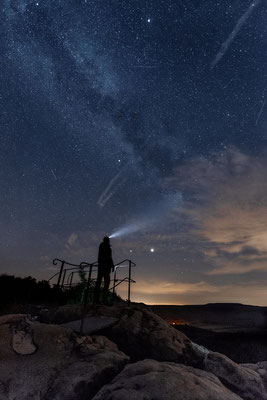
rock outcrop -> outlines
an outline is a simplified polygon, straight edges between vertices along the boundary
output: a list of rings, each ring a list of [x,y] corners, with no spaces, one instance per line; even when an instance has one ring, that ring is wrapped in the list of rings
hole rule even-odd
[[[267,361],[262,361],[264,362],[259,362],[255,364],[242,364],[240,365],[250,370],[257,372],[258,374],[261,378],[263,382],[266,391],[267,393]]]
[[[96,315],[101,316],[105,315],[114,316],[119,319],[118,323],[107,330],[106,335],[80,336],[59,325],[42,323],[29,320],[26,315],[12,315],[0,317],[0,400],[60,400],[126,400],[169,400],[267,400],[267,361],[256,364],[237,364],[222,354],[213,352],[192,342],[182,333],[172,327],[145,307],[120,307],[101,307],[91,311]]]
[[[242,400],[239,396],[234,394],[223,385],[220,380],[213,375],[195,368],[179,364],[164,362],[160,362],[153,360],[144,360],[127,366],[112,382],[104,387],[92,400],[164,400]]]
[[[196,346],[192,345],[192,342],[182,333],[175,329],[155,314],[144,308],[125,308],[122,314],[119,323],[113,327],[111,336],[112,340],[116,342],[119,348],[130,356],[133,361],[143,360],[145,358],[149,358],[161,361],[168,361],[186,364],[196,366],[200,366],[204,358],[203,352]]]
[[[0,400],[59,399],[69,400],[68,399],[89,400],[101,387],[107,383],[120,372],[129,360],[127,356],[118,350],[116,345],[112,343],[107,339],[85,337],[79,338],[69,330],[63,328],[57,325],[51,325],[28,321],[25,315],[0,318]],[[14,324],[27,332],[31,332],[31,337],[37,347],[33,353],[20,350],[30,348],[28,335],[24,341],[19,344],[20,354],[14,350],[11,339],[14,334]]]
[[[231,360],[227,357],[219,353],[210,352],[207,356],[204,363],[204,369],[209,372],[210,372],[219,378],[223,384],[229,388],[234,392],[240,395],[243,399],[248,400],[254,400],[256,399],[267,400],[267,394],[264,385],[264,383],[258,371],[250,369],[244,366],[237,364]]]
[[[172,327],[155,314],[144,308],[125,308],[118,324],[113,327],[112,332],[112,340],[116,342],[121,349],[130,356],[132,361],[142,360],[148,358],[164,362],[174,362],[192,366],[211,373],[219,379],[225,386],[245,400],[267,400],[267,377],[263,371],[263,368],[254,369],[237,364],[224,355],[218,353],[212,352],[207,349],[192,342],[183,334]],[[264,371],[267,371],[266,365]]]
[[[13,349],[16,353],[24,355],[29,354],[33,354],[36,350],[37,348],[33,340],[33,332],[29,324],[23,319],[20,319],[10,324],[10,329],[12,330],[12,334],[11,343]]]

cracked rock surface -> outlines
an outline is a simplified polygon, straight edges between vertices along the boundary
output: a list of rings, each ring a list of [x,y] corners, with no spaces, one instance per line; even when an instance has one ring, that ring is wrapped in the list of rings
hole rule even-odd
[[[111,344],[109,340],[99,338],[95,340],[88,337],[79,338],[69,330],[63,328],[57,325],[51,325],[28,321],[26,316],[21,316],[0,317],[0,400],[59,399],[83,399],[90,400],[97,391],[119,373],[130,359],[118,350],[116,344]],[[14,352],[12,338],[14,325],[31,333],[32,337],[38,350],[32,353],[26,352],[20,353]]]
[[[153,360],[144,360],[127,366],[112,382],[104,387],[92,400],[121,400],[125,399],[132,400],[206,400],[241,400],[241,398],[230,391],[213,375],[195,368],[179,364],[164,362],[160,362]]]
[[[11,344],[13,349],[16,353],[24,355],[29,354],[33,354],[36,350],[37,348],[33,340],[33,332],[30,326],[26,321],[25,319],[20,319],[10,324],[10,328],[12,332]]]
[[[46,324],[28,320],[26,314],[8,315],[0,317],[0,400],[136,400],[263,400],[267,400],[267,361],[251,364],[237,364],[222,354],[213,352],[192,342],[182,333],[172,327],[145,307],[135,306],[129,307],[101,307],[95,310],[94,315],[99,316],[107,315],[116,317],[120,321],[113,327],[108,329],[104,335],[82,336],[77,335],[70,330],[55,324]]]

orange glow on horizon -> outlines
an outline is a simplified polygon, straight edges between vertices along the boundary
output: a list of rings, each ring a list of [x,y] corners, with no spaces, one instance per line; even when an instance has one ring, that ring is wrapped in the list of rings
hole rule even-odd
[[[170,320],[172,321],[167,321],[173,326],[180,325],[184,325],[188,324],[188,322],[184,320]]]

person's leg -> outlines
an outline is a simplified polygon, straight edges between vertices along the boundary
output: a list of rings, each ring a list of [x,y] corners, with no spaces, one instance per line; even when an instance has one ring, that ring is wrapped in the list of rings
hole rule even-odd
[[[109,292],[110,278],[110,271],[105,271],[104,278],[104,301],[107,301],[108,296]]]
[[[103,276],[103,272],[100,270],[98,270],[98,274],[96,284],[95,283],[94,298],[93,303],[95,304],[99,303],[99,298],[100,288]]]

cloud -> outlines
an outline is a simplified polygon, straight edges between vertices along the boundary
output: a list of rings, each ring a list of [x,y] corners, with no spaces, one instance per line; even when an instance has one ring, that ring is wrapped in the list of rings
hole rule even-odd
[[[204,281],[194,282],[196,283],[184,282],[176,283],[165,281],[166,282],[156,281],[149,281],[147,280],[132,286],[132,301],[143,302],[147,304],[200,304],[224,302],[265,305],[266,303],[266,283],[257,281],[247,283],[233,284],[220,284],[222,285],[211,284]],[[123,287],[119,287],[118,292],[123,298],[127,298],[127,286]]]
[[[211,275],[228,274],[242,274],[254,271],[267,271],[267,187],[266,183],[267,175],[267,161],[263,158],[258,158],[245,154],[232,147],[226,152],[214,155],[212,159],[198,158],[176,169],[175,174],[167,180],[167,185],[181,189],[189,193],[189,201],[184,205],[183,214],[189,216],[193,223],[193,227],[190,232],[193,238],[202,242],[204,253],[208,259],[212,259],[214,268],[207,274]]]
[[[68,250],[69,248],[74,246],[77,240],[78,236],[77,234],[73,232],[69,237],[67,240],[67,244],[66,242],[65,246]]]
[[[263,271],[267,272],[266,259],[267,261],[266,257],[264,261],[265,262],[260,261],[245,263],[243,263],[237,260],[235,260],[231,262],[227,262],[224,260],[218,260],[217,263],[217,267],[212,270],[207,272],[207,275],[218,275],[239,274],[245,274],[254,271]],[[221,266],[219,265],[222,264]]]
[[[198,292],[196,293],[204,292],[215,293],[219,291],[218,287],[214,286],[202,281],[195,283],[189,283],[181,282],[177,283],[166,281],[144,281],[138,284],[138,294],[153,294],[157,293],[159,295],[174,295],[186,293],[191,292]]]

